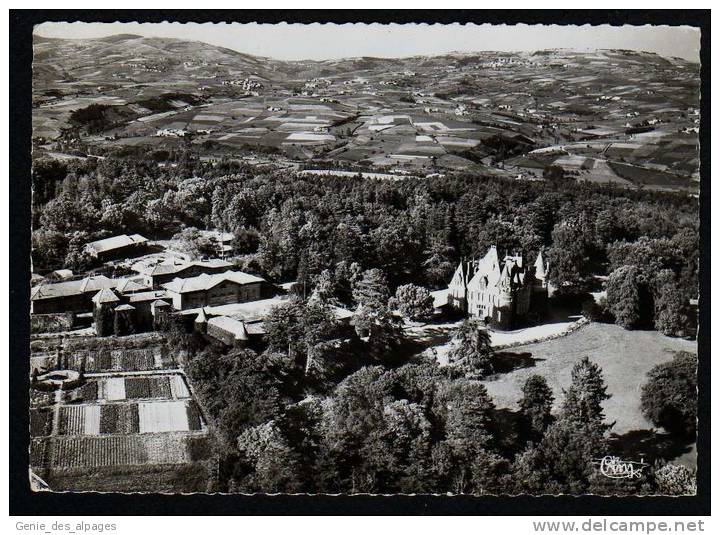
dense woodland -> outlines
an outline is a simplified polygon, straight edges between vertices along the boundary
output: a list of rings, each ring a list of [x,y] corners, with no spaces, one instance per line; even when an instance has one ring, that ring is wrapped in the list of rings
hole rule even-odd
[[[174,239],[193,256],[209,254],[210,246],[197,229],[220,229],[233,232],[241,256],[235,260],[239,268],[277,282],[297,280],[301,292],[273,311],[266,322],[266,347],[230,350],[169,326],[168,339],[177,352],[186,356],[185,367],[211,424],[217,458],[217,490],[248,492],[444,492],[486,494],[551,493],[694,494],[694,474],[679,465],[657,463],[636,479],[614,480],[598,477],[593,462],[612,449],[601,404],[608,396],[600,367],[584,359],[578,361],[556,412],[551,414],[554,395],[541,375],[528,378],[517,411],[497,410],[479,379],[495,373],[498,360],[485,331],[471,319],[459,325],[447,367],[413,350],[393,309],[412,319],[425,318],[432,310],[428,289],[445,287],[460,259],[482,256],[491,244],[506,252],[523,252],[529,262],[543,249],[558,299],[585,300],[584,313],[594,320],[613,321],[627,328],[653,328],[671,335],[693,336],[696,316],[690,304],[698,295],[698,201],[685,195],[620,189],[568,181],[523,182],[461,174],[439,178],[382,181],[363,178],[299,177],[288,171],[262,170],[234,162],[202,163],[182,153],[149,156],[142,162],[130,159],[38,160],[34,167],[33,262],[39,273],[65,266],[84,272],[90,265],[81,248],[88,240],[134,231],[153,239]],[[684,354],[653,371],[642,395],[643,411],[654,424],[680,436],[695,436],[696,356]],[[343,305],[355,311],[352,326],[337,323],[331,305]],[[599,290],[605,279],[608,297],[596,306],[586,292]],[[155,157],[178,165],[158,166]]]
[[[192,254],[203,256],[209,247],[193,229],[217,228],[235,233],[237,249],[244,254],[236,261],[242,269],[278,282],[297,280],[309,294],[323,272],[340,292],[336,297],[349,305],[348,279],[352,270],[381,269],[393,293],[399,285],[414,283],[432,289],[445,287],[460,259],[481,257],[492,244],[502,252],[523,252],[530,263],[541,249],[550,263],[550,278],[560,294],[580,295],[601,288],[597,276],[607,276],[607,299],[599,310],[588,310],[597,317],[604,316],[627,328],[654,328],[670,335],[692,336],[695,331],[695,312],[689,304],[698,297],[698,201],[688,195],[623,189],[564,180],[539,182],[525,182],[466,175],[394,181],[324,177],[299,177],[288,171],[262,170],[231,161],[204,164],[181,152],[174,154],[151,155],[142,162],[133,159],[37,160],[33,172],[34,196],[33,262],[39,272],[66,266],[81,271],[89,264],[82,252],[84,242],[124,232],[138,232],[152,239],[178,236]],[[153,157],[176,160],[175,166],[158,166]]]

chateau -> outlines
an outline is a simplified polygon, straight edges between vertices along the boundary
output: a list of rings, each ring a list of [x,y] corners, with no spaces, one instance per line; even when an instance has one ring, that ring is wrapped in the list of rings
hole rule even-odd
[[[461,262],[455,272],[448,289],[448,302],[450,306],[467,314],[484,320],[500,329],[512,329],[526,321],[530,311],[541,315],[547,301],[548,291],[546,278],[548,267],[540,251],[533,266],[527,266],[522,255],[507,255],[500,261],[496,247],[492,246],[482,259]]]

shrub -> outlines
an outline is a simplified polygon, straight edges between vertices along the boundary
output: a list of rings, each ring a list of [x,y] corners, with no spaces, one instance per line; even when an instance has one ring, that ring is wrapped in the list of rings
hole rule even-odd
[[[597,303],[594,299],[587,299],[582,303],[581,314],[586,318],[591,321],[599,322],[603,321],[607,319],[605,311],[601,305]]]
[[[449,364],[459,370],[468,378],[482,378],[493,371],[492,358],[494,354],[488,332],[477,320],[468,319],[461,324],[452,336],[454,344],[448,354]]]
[[[397,288],[395,297],[391,299],[390,306],[398,309],[403,316],[412,319],[425,319],[432,315],[434,308],[434,301],[432,296],[426,288],[412,284],[407,284]]]
[[[685,467],[680,465],[668,464],[655,471],[655,480],[659,494],[676,496],[683,495],[695,495],[697,492],[697,487],[696,474]]]
[[[539,375],[533,375],[528,378],[523,387],[523,397],[520,402],[521,411],[526,422],[533,436],[537,437],[541,437],[545,430],[552,421],[551,411],[553,404],[554,398],[553,394],[544,377]]]

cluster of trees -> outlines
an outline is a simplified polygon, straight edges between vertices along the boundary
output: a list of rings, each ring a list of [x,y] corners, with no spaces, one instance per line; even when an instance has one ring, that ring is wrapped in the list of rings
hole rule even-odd
[[[690,300],[698,296],[697,275],[699,255],[697,233],[686,227],[670,238],[655,238],[643,237],[634,242],[618,242],[609,247],[610,275],[606,285],[607,289],[606,308],[618,324],[628,328],[652,327],[666,334],[686,336],[693,335],[697,325],[696,312],[690,305]]]
[[[573,369],[571,382],[555,415],[552,411],[555,396],[542,376],[528,378],[515,417],[509,420],[503,411],[497,411],[483,384],[439,365],[433,359],[417,358],[397,363],[369,362],[348,349],[319,299],[293,300],[281,314],[273,315],[269,325],[270,345],[261,355],[248,349],[223,350],[213,347],[190,350],[187,369],[205,408],[214,423],[217,453],[220,459],[219,490],[239,492],[420,493],[518,494],[523,493],[683,494],[694,492],[694,474],[683,467],[659,464],[644,472],[641,479],[612,480],[598,474],[597,460],[611,451],[606,436],[611,425],[607,424],[601,405],[609,396],[599,367],[583,358]]]
[[[88,133],[99,133],[109,128],[115,124],[134,114],[122,106],[112,106],[101,104],[90,104],[89,106],[75,110],[70,115],[70,122],[74,127],[86,129]]]
[[[412,283],[434,288],[445,287],[459,259],[483,255],[491,244],[503,251],[525,251],[529,259],[543,248],[551,265],[550,280],[563,293],[582,293],[596,285],[596,276],[613,274],[611,287],[622,286],[620,305],[614,300],[608,306],[618,323],[628,327],[650,325],[670,334],[692,331],[692,315],[684,308],[697,296],[698,254],[698,217],[696,201],[680,194],[634,191],[584,183],[528,182],[464,175],[397,181],[335,177],[300,177],[283,170],[260,170],[235,161],[201,162],[186,151],[175,167],[159,167],[154,161],[111,158],[70,161],[38,160],[33,167],[34,199],[33,259],[39,270],[82,265],[81,245],[86,241],[124,232],[138,232],[151,238],[169,237],[187,228],[216,228],[235,233],[242,267],[276,281],[298,280],[309,291],[325,268],[333,272],[355,263],[364,270],[380,268],[386,276],[392,293],[400,286]],[[642,296],[653,294],[652,303],[646,306]],[[638,314],[632,314],[633,303],[638,303]],[[636,290],[638,298],[624,296]]]

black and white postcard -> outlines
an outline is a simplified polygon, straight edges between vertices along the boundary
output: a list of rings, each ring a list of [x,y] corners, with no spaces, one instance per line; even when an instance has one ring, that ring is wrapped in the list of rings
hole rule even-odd
[[[698,494],[698,343],[701,336],[701,224],[701,30],[691,25],[472,24],[346,24],[143,22],[66,22],[49,20],[34,26],[32,37],[31,173],[29,307],[29,366],[22,380],[29,395],[28,483],[36,493],[81,492],[229,495],[364,495],[686,497]]]

